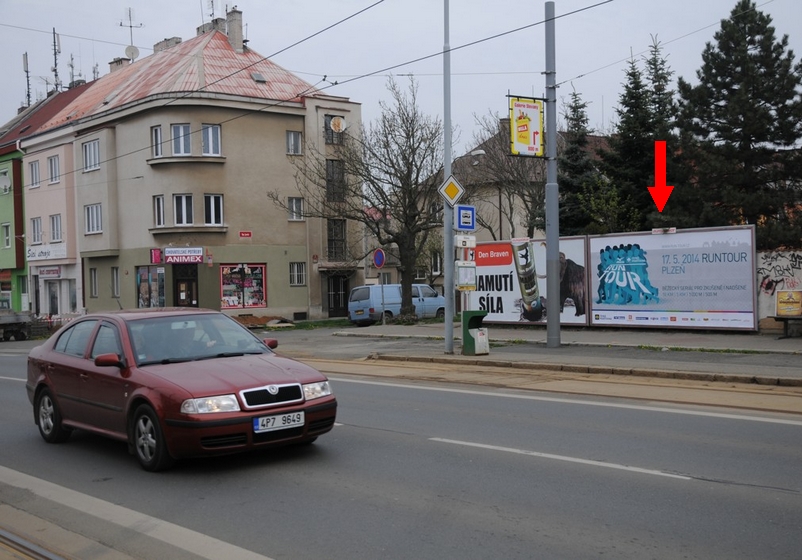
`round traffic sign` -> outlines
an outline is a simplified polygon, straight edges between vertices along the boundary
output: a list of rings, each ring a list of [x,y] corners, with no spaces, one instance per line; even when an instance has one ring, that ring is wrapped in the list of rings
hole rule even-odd
[[[380,248],[376,248],[373,253],[373,263],[376,268],[382,268],[386,261],[386,257],[385,252]]]

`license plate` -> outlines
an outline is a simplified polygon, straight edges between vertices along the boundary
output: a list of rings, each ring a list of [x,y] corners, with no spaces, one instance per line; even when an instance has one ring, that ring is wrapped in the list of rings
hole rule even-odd
[[[356,310],[355,313],[357,315],[361,315],[363,314],[363,310]]]
[[[303,426],[305,421],[305,416],[303,411],[291,413],[254,418],[253,423],[254,432],[258,433],[278,430],[301,426]]]

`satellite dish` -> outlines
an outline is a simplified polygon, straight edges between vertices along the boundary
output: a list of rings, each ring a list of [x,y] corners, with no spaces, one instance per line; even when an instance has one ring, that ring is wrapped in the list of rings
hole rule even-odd
[[[136,47],[132,45],[126,47],[125,52],[126,56],[133,61],[134,60],[139,56],[139,49]]]
[[[344,118],[339,116],[336,116],[331,119],[330,123],[330,127],[333,132],[338,133],[344,132],[346,128],[346,122]]]

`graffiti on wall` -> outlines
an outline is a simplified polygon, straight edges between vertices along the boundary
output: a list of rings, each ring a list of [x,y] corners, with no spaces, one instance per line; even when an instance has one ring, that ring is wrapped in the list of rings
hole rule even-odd
[[[760,292],[767,295],[772,296],[779,290],[795,290],[802,287],[802,253],[794,252],[763,252],[758,254],[757,278]]]

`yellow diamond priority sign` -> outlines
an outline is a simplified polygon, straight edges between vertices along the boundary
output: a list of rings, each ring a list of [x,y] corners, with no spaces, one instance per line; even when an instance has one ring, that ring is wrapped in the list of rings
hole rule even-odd
[[[465,192],[465,190],[453,176],[450,176],[441,186],[438,190],[441,195],[448,204],[453,207],[458,202]]]

